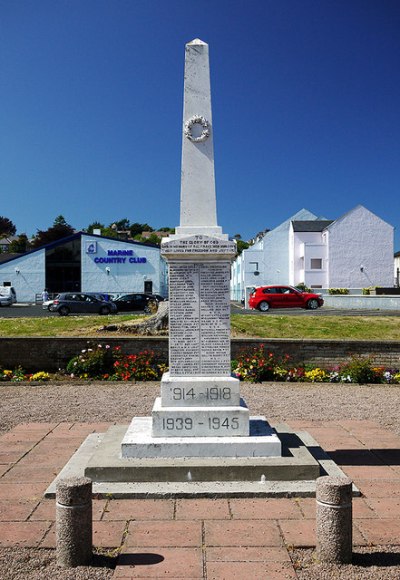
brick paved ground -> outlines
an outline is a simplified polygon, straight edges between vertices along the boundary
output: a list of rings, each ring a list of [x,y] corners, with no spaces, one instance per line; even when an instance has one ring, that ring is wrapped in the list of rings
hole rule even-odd
[[[291,547],[315,547],[315,499],[267,499],[206,499],[124,500],[94,499],[94,546],[121,549],[114,579],[150,578],[230,578],[275,579],[296,577],[289,555]],[[54,500],[44,500],[41,495],[88,433],[107,430],[108,424],[22,424],[0,437],[0,546],[55,547],[55,513]],[[363,493],[362,497],[353,499],[354,545],[400,545],[400,437],[372,422],[343,420],[336,422],[290,422],[291,427],[308,431],[354,481]]]

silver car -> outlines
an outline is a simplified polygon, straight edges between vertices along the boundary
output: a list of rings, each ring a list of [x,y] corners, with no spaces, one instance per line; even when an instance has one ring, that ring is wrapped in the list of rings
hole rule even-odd
[[[62,316],[66,316],[72,313],[89,313],[105,315],[117,313],[117,306],[112,302],[99,299],[92,295],[83,293],[73,292],[69,293],[61,293],[53,300],[52,311],[58,312]]]

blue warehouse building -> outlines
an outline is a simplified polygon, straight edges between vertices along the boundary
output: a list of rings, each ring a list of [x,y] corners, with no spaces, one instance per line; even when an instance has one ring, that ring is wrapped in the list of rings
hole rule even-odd
[[[155,293],[168,296],[166,263],[161,257],[159,247],[120,239],[79,232],[24,254],[15,256],[0,263],[0,286],[10,285],[15,288],[18,302],[31,302],[46,288],[50,294],[67,291],[98,292],[113,294],[140,292]]]

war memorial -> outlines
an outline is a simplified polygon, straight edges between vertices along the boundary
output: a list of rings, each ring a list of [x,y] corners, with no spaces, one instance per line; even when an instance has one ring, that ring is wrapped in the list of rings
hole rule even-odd
[[[222,231],[217,222],[210,79],[208,44],[196,39],[186,45],[182,145],[180,223],[174,234],[163,240],[161,251],[169,268],[169,369],[162,377],[159,397],[155,400],[151,417],[133,417],[130,425],[114,425],[105,433],[96,433],[89,436],[46,491],[46,497],[54,497],[57,479],[85,475],[93,481],[93,494],[111,494],[115,497],[268,496],[300,496],[315,495],[316,479],[321,475],[343,476],[342,472],[307,432],[294,432],[284,424],[272,428],[265,416],[252,416],[240,394],[239,379],[231,377],[230,360],[230,301],[229,288],[230,266],[236,250],[235,244]]]

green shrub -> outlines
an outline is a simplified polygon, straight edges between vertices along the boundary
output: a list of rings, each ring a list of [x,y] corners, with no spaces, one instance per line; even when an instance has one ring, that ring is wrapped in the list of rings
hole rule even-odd
[[[345,288],[329,288],[328,292],[329,292],[330,295],[348,295],[349,293],[349,289]]]
[[[283,357],[277,357],[274,353],[265,351],[263,344],[247,351],[246,351],[238,357],[235,368],[233,368],[233,374],[239,379],[250,382],[257,382],[279,380],[286,380],[288,369],[286,368],[289,357],[286,355]]]
[[[342,381],[364,384],[369,383],[378,383],[382,382],[382,375],[379,369],[373,366],[372,360],[368,357],[357,356],[353,355],[351,360],[340,367],[340,373]]]
[[[296,288],[303,292],[311,292],[311,290],[310,288],[306,286],[304,282],[303,282],[296,285]]]
[[[103,378],[104,375],[111,371],[113,363],[112,351],[108,345],[104,346],[100,344],[92,345],[88,342],[88,348],[82,350],[80,354],[72,358],[67,365],[67,372],[71,374],[74,377],[90,379],[91,378]]]
[[[116,380],[131,381],[133,380],[146,381],[158,380],[166,369],[165,365],[159,364],[153,351],[143,351],[137,354],[123,354],[120,347],[115,347],[113,350],[115,361],[113,365],[114,369],[114,374],[109,378],[112,380]]]

